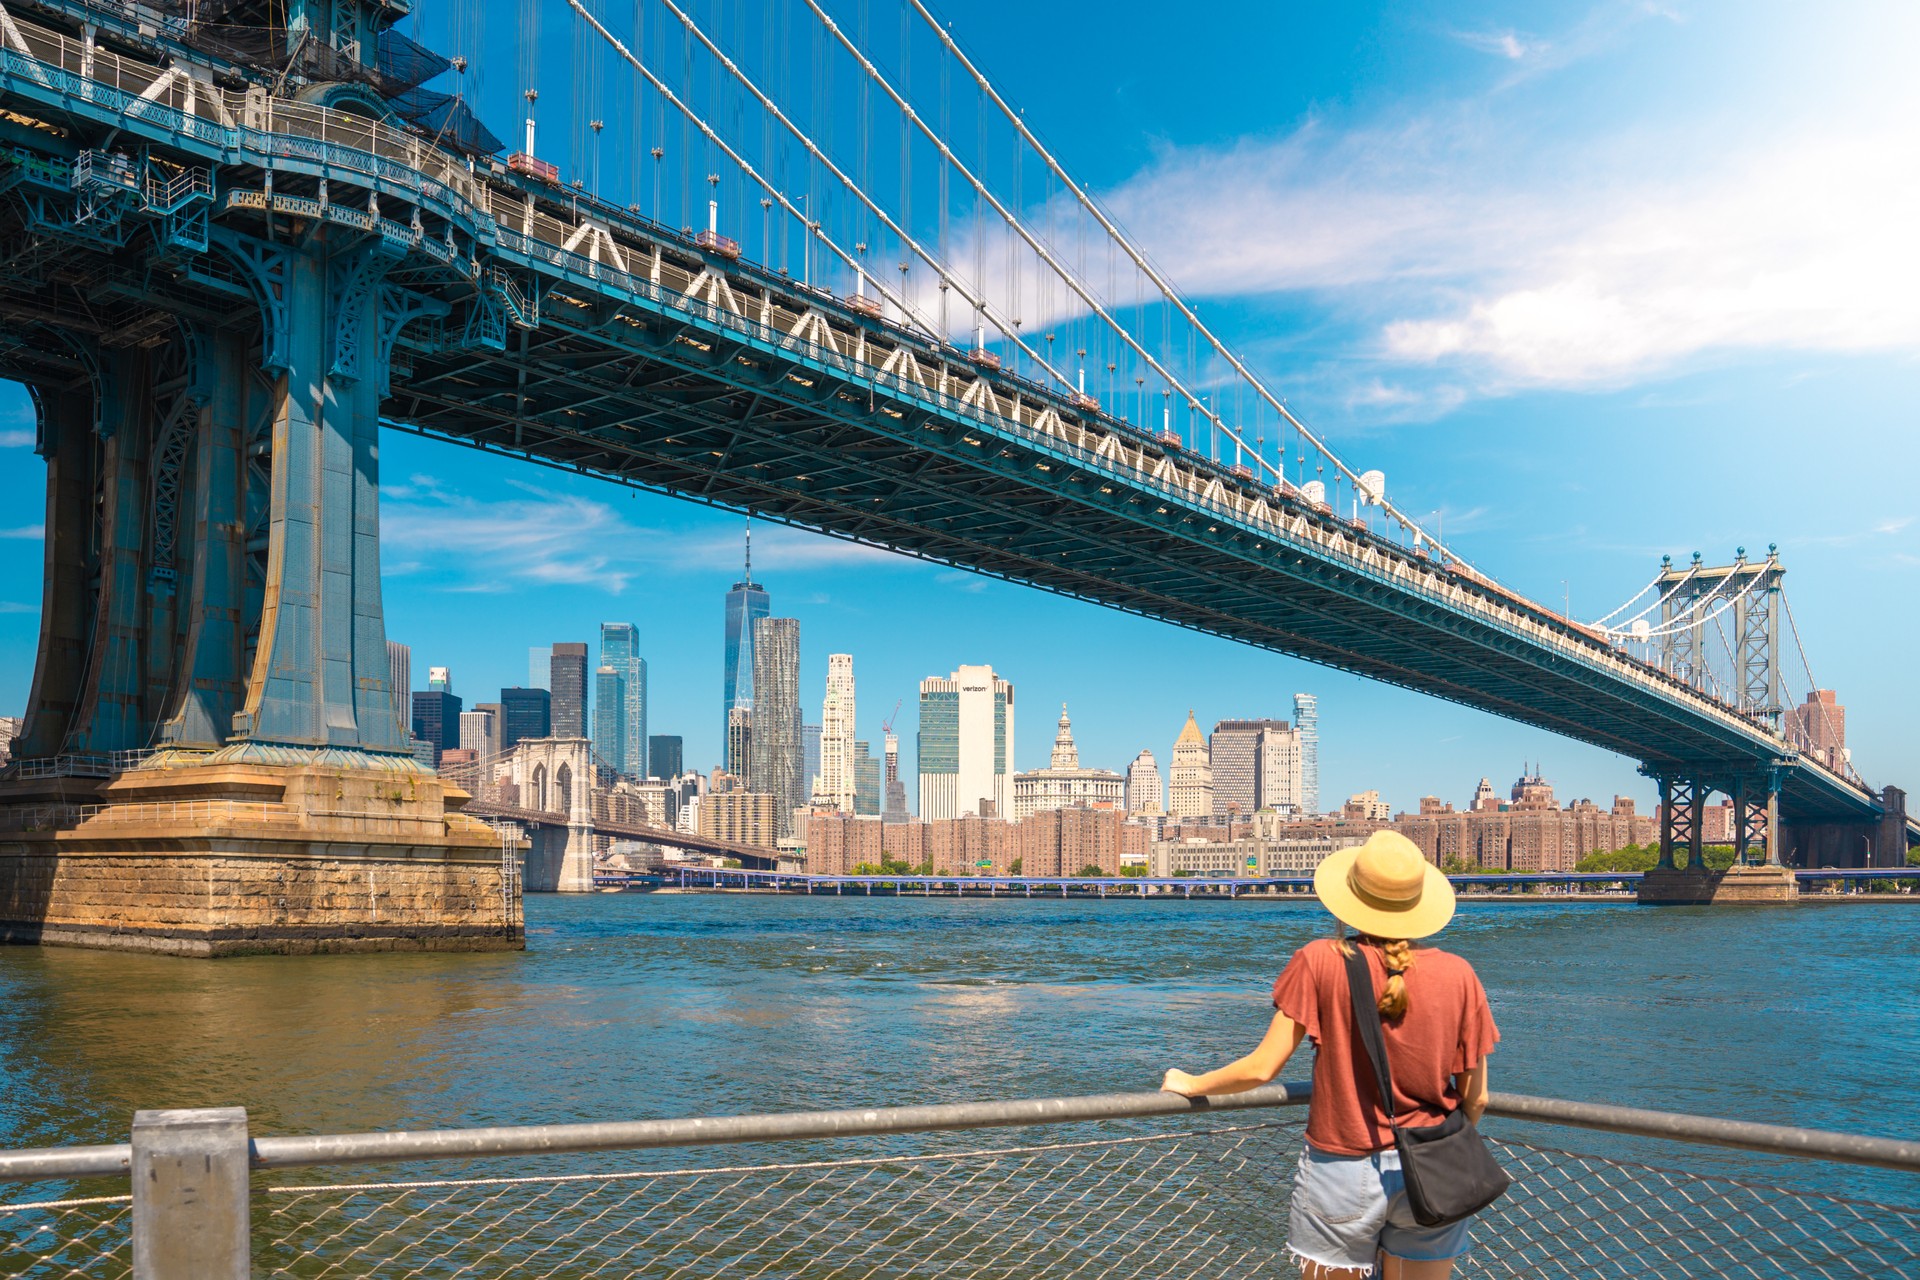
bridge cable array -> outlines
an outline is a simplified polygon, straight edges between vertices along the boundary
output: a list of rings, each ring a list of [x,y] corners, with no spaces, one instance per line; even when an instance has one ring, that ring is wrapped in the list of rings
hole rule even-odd
[[[1382,477],[1349,467],[1222,341],[1084,183],[1078,183],[922,0],[902,0],[893,74],[882,69],[867,0],[852,31],[817,0],[804,0],[805,31],[794,32],[786,2],[767,5],[756,17],[759,50],[728,32],[750,24],[728,19],[727,0],[658,0],[660,20],[649,21],[649,0],[634,3],[630,38],[617,33],[607,0],[565,0],[577,23],[629,66],[682,128],[682,162],[672,173],[685,213],[703,184],[716,218],[723,207],[734,230],[741,188],[720,171],[734,171],[762,195],[760,261],[784,267],[793,229],[803,237],[803,284],[818,289],[810,251],[817,239],[844,275],[841,295],[857,308],[884,304],[908,325],[944,345],[969,336],[976,359],[997,345],[1086,408],[1098,406],[1149,431],[1149,382],[1164,401],[1157,434],[1200,457],[1337,510],[1350,501],[1355,521],[1377,506],[1383,528],[1493,584],[1386,496]],[[595,119],[591,139],[568,140],[598,186],[600,129]],[[977,135],[967,155],[954,124],[970,104]],[[663,148],[651,147],[655,218],[659,219]],[[682,33],[671,84],[662,30]],[[940,98],[931,111],[918,104],[927,80],[937,80]],[[851,63],[859,91],[836,79],[840,61]],[[931,148],[937,164],[915,165],[916,143]],[[634,133],[643,136],[641,92],[635,87]],[[924,33],[931,33],[933,58],[913,57]],[[877,141],[898,133],[897,155],[887,156]],[[948,308],[950,294],[967,309],[964,324]],[[1030,194],[1029,167],[1039,168],[1041,193]],[[898,261],[898,281],[871,261]],[[695,164],[695,144],[720,165]],[[989,286],[998,261],[1005,265],[1004,284]],[[576,85],[594,83],[591,69],[572,77]],[[1276,420],[1271,450],[1265,430],[1269,413]],[[1056,327],[1066,329],[1067,347],[1056,347]],[[931,280],[915,278],[914,265],[928,267]],[[876,193],[891,178],[893,199]],[[645,167],[635,155],[628,181]]]

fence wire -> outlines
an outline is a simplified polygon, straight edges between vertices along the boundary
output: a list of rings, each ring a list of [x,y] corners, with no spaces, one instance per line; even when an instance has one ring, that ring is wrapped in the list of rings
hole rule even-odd
[[[650,1280],[715,1277],[873,1280],[880,1277],[1221,1279],[1300,1274],[1284,1248],[1292,1172],[1301,1145],[1298,1123],[1267,1123],[1153,1135],[922,1155],[733,1164],[609,1173],[266,1188],[264,1213],[256,1222],[256,1258],[266,1274],[299,1277],[644,1277]],[[1517,1184],[1473,1229],[1474,1250],[1455,1271],[1461,1277],[1683,1277],[1920,1279],[1920,1211],[1622,1162],[1518,1143],[1494,1144]]]
[[[43,1280],[122,1280],[132,1274],[130,1243],[132,1196],[125,1195],[0,1204],[0,1277]]]

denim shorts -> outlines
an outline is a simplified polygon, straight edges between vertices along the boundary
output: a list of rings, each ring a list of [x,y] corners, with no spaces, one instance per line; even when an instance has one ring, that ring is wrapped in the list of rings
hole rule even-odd
[[[1288,1247],[1297,1257],[1334,1269],[1352,1269],[1364,1275],[1373,1271],[1379,1251],[1411,1261],[1433,1261],[1461,1257],[1469,1248],[1467,1220],[1436,1228],[1420,1227],[1415,1220],[1408,1201],[1398,1152],[1392,1148],[1361,1157],[1338,1156],[1307,1147],[1303,1148],[1293,1189]]]

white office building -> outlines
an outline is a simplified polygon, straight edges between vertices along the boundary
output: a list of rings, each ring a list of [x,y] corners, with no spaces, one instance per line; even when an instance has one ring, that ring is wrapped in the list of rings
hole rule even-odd
[[[1011,787],[1010,761],[1014,734],[1015,688],[986,665],[965,665],[946,678],[930,677],[921,682],[918,744],[920,816],[925,822],[968,815],[1010,817]]]

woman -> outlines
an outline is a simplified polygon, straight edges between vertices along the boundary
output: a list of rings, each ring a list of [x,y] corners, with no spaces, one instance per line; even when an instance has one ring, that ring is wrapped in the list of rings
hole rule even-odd
[[[1315,894],[1340,923],[1361,935],[1350,943],[1344,930],[1298,949],[1273,987],[1274,1018],[1260,1045],[1246,1057],[1200,1076],[1169,1069],[1161,1088],[1190,1097],[1244,1091],[1274,1080],[1305,1036],[1317,1049],[1305,1142],[1295,1181],[1288,1247],[1301,1261],[1303,1280],[1376,1274],[1387,1280],[1444,1280],[1468,1245],[1466,1221],[1435,1229],[1418,1227],[1408,1205],[1397,1152],[1372,1068],[1354,1026],[1345,959],[1356,941],[1371,970],[1391,1065],[1394,1121],[1407,1128],[1441,1123],[1457,1108],[1478,1122],[1487,1098],[1486,1056],[1499,1038],[1482,985],[1467,961],[1437,948],[1410,945],[1443,929],[1455,911],[1452,887],[1405,836],[1382,830],[1358,847],[1331,854],[1315,870]]]

